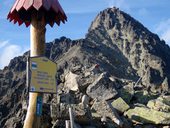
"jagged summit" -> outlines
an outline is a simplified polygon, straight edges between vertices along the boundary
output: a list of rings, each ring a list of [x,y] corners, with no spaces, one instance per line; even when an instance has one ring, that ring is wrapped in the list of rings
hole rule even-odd
[[[84,94],[89,96],[91,101],[89,105],[93,109],[100,115],[108,115],[110,119],[118,119],[120,123],[128,124],[124,128],[133,127],[133,121],[139,121],[141,125],[153,123],[153,128],[156,124],[163,125],[170,125],[169,117],[170,117],[169,106],[167,108],[167,103],[169,104],[168,98],[159,106],[151,106],[153,102],[157,105],[160,101],[160,98],[167,98],[165,97],[160,97],[160,95],[170,94],[170,47],[156,35],[151,32],[140,23],[129,15],[115,7],[113,8],[109,8],[100,12],[92,23],[86,35],[85,39],[73,40],[63,37],[56,39],[52,42],[46,44],[46,56],[57,63],[58,67],[57,75],[58,77],[58,94],[64,93],[71,99],[70,103],[79,104]],[[0,127],[10,127],[17,128],[22,127],[25,116],[25,111],[22,109],[24,105],[27,95],[26,83],[26,58],[29,54],[29,51],[22,56],[16,57],[10,61],[9,65],[2,70],[0,70]],[[56,121],[56,113],[49,109],[56,105],[57,102],[59,106],[57,96],[45,95],[44,100],[45,107],[43,114],[44,119],[42,125],[48,125],[48,127],[60,127],[58,126],[64,122]],[[104,100],[115,101],[113,104],[118,105],[117,108],[123,109],[121,112],[120,117],[117,118],[116,110],[111,111],[105,108],[110,107],[100,101]],[[140,118],[139,109],[147,113]],[[100,123],[96,124],[92,122],[95,128],[102,127]],[[67,94],[69,89],[74,91],[68,94]],[[162,104],[163,104],[166,109],[161,108]],[[156,117],[156,119],[151,119],[150,117]],[[95,99],[100,100],[97,103]],[[149,100],[150,104],[148,106],[147,104]],[[121,108],[125,105],[127,108]],[[169,113],[164,113],[162,110],[166,112],[168,111]],[[137,113],[138,115],[133,115],[133,113]],[[120,124],[116,124],[115,127]],[[130,124],[126,122],[131,122]]]
[[[120,30],[122,29],[126,29],[127,26],[130,26],[139,31],[138,32],[137,34],[140,34],[140,30],[141,32],[144,31],[148,33],[146,34],[152,33],[139,22],[128,14],[120,10],[118,9],[120,8],[112,7],[114,8],[109,8],[104,10],[100,12],[92,23],[89,29],[89,31],[90,31],[99,27],[103,27],[108,30],[109,29],[111,29],[115,27],[116,28]]]
[[[128,60],[136,71],[139,77],[142,77],[143,84],[146,85],[154,84],[157,85],[161,85],[161,83],[166,77],[170,78],[170,69],[169,71],[170,63],[170,49],[168,45],[166,45],[164,41],[160,40],[160,38],[155,34],[151,32],[140,23],[136,20],[126,13],[122,11],[117,8],[113,7],[100,12],[90,26],[88,34],[86,36],[87,39],[94,42],[102,42],[106,44],[110,47],[112,45],[115,49],[115,45]],[[102,39],[102,41],[98,40]]]

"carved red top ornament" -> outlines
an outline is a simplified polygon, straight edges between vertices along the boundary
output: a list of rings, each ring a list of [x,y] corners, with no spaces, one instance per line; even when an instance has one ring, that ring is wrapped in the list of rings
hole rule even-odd
[[[58,25],[60,25],[61,20],[64,24],[67,19],[66,15],[58,1],[59,0],[16,0],[14,4],[7,17],[9,20],[14,22],[14,24],[18,22],[19,26],[24,23],[25,23],[26,27],[28,27],[31,23],[31,19],[33,14],[36,14],[38,16],[44,15],[44,17],[46,24],[49,24],[52,28],[55,22]]]

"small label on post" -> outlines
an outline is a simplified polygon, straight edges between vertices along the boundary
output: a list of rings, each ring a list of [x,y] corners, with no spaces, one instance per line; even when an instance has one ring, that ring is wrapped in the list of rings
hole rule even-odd
[[[37,116],[41,116],[42,114],[42,101],[43,103],[42,98],[43,97],[39,96],[38,95],[37,100],[36,113]]]

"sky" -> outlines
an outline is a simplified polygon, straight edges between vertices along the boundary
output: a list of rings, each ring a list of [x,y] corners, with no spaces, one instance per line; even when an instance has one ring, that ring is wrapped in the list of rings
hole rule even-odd
[[[162,39],[166,41],[166,43],[170,45],[170,12],[169,14],[170,6],[170,0],[59,0],[59,1],[63,8],[68,18],[68,22],[59,26],[55,25],[52,29],[48,24],[47,27],[46,38],[46,42],[52,41],[56,38],[63,36],[73,39],[77,39],[84,38],[86,34],[91,23],[99,12],[105,9],[113,6],[117,7],[121,10],[129,14],[140,22],[152,32],[157,34]],[[16,0],[0,0],[0,69],[3,69],[3,67],[8,65],[11,59],[17,56],[21,55],[25,52],[30,49],[30,27],[27,28],[23,25],[19,27],[17,24],[13,24],[6,20],[6,17],[8,13],[15,1]]]

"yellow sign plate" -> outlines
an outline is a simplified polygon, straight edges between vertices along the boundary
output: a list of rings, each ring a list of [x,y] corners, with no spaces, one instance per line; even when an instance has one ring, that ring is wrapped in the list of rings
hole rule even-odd
[[[57,64],[48,59],[49,58],[43,57],[32,57],[31,56],[29,65],[30,69],[30,85],[29,90],[30,92],[34,92],[51,93],[57,93],[56,73],[57,69]]]

